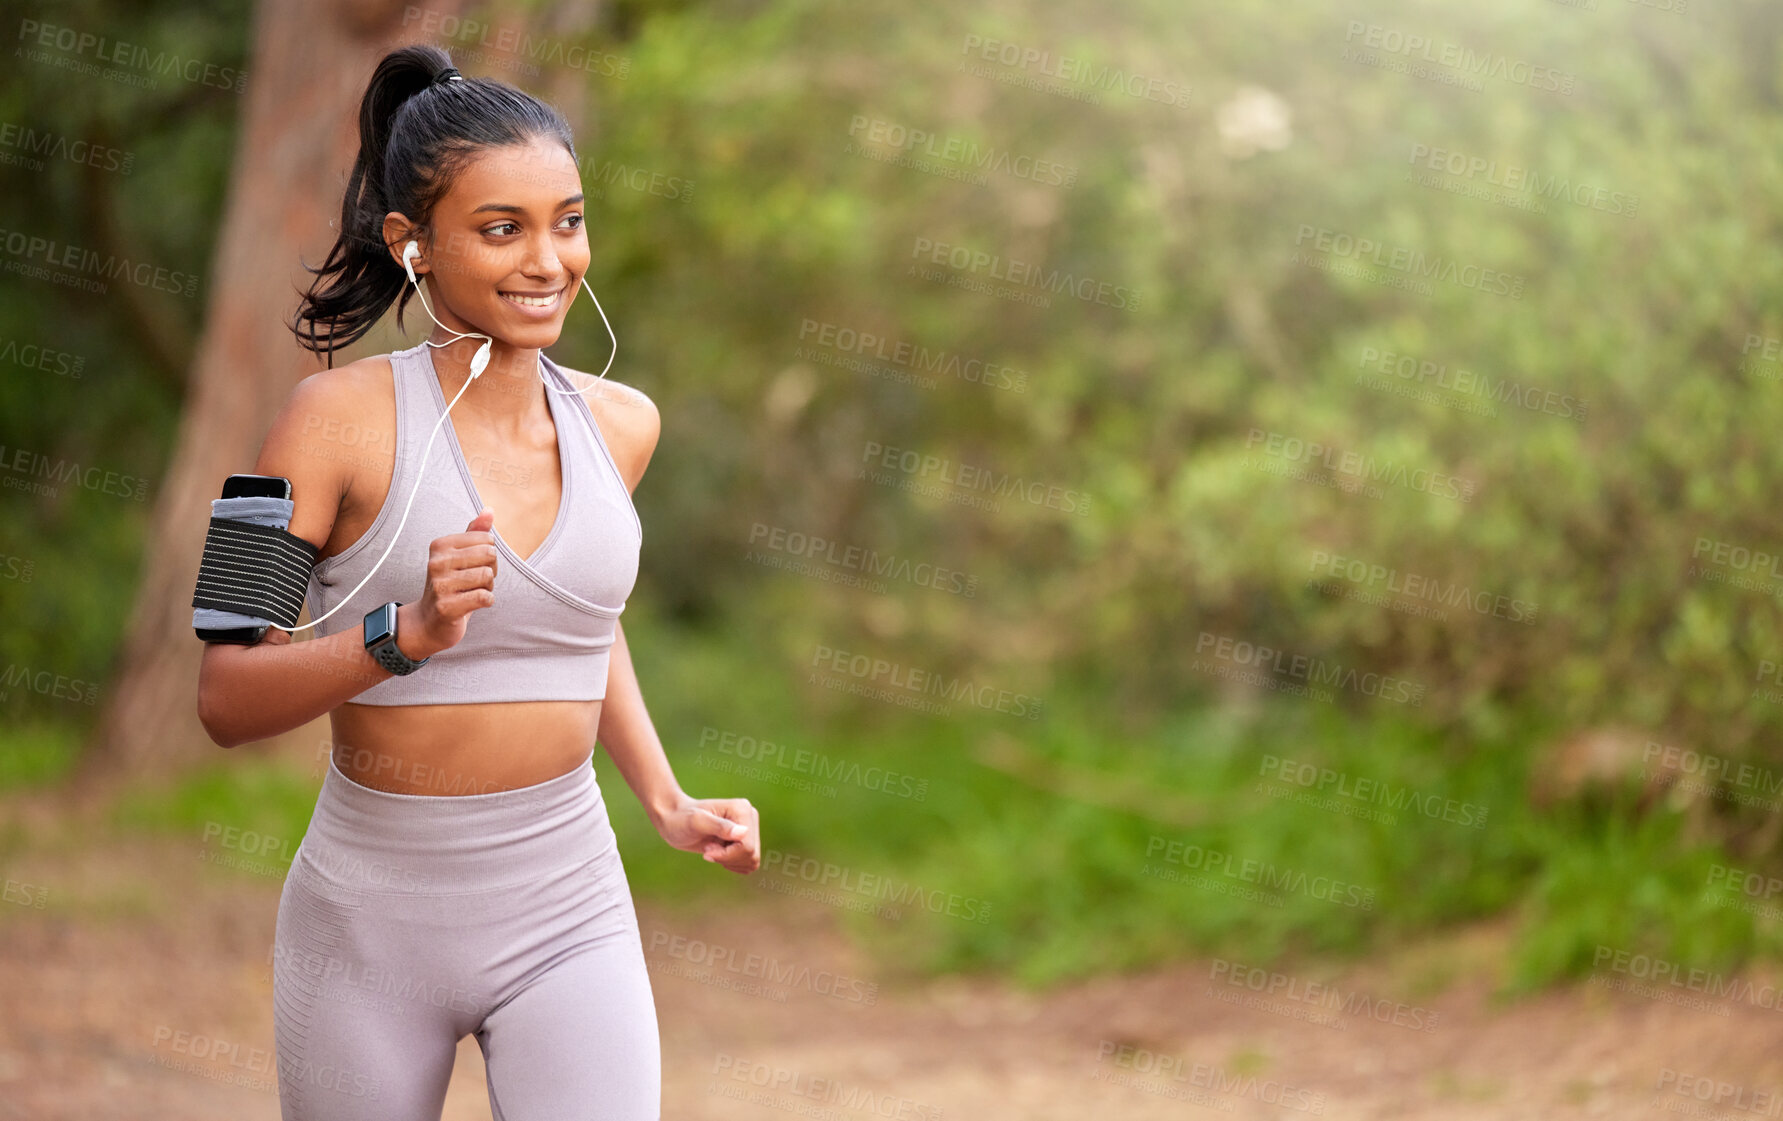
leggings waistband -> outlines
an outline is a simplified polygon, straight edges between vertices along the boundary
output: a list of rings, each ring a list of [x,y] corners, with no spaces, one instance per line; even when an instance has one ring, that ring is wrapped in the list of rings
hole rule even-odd
[[[412,795],[377,790],[353,781],[331,761],[297,857],[325,878],[356,890],[381,893],[450,894],[512,885],[605,855],[617,845],[591,763],[591,758],[565,774],[534,785],[490,793],[459,795]]]

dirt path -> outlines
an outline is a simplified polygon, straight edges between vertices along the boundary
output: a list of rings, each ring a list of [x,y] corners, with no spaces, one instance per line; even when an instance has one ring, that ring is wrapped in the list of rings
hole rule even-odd
[[[766,894],[741,913],[680,915],[648,905],[639,911],[664,1037],[664,1118],[1017,1119],[1024,1121],[1183,1117],[1496,1118],[1770,1116],[1783,1106],[1755,1095],[1783,1087],[1779,1013],[1734,1000],[1708,1000],[1706,1011],[1588,984],[1499,1009],[1488,998],[1503,932],[1483,927],[1336,975],[1247,975],[1232,963],[1203,962],[1077,985],[1036,997],[1000,983],[953,980],[907,984],[882,978],[837,935],[833,912]],[[196,859],[191,843],[94,842],[46,819],[25,826],[46,839],[0,870],[12,883],[0,919],[0,1118],[275,1120],[269,955],[282,872],[223,869]],[[462,1042],[444,1117],[457,1121],[489,1118],[480,1053],[469,1038]],[[750,953],[774,960],[780,977],[751,976]],[[1273,1006],[1231,979],[1276,987]],[[1339,1007],[1321,1006],[1314,980],[1335,986]],[[31,890],[48,885],[57,905],[37,909]],[[1706,1113],[1693,1096],[1707,1088],[1722,1104]],[[1431,977],[1448,978],[1441,992],[1417,996]],[[715,948],[735,964],[712,968]]]

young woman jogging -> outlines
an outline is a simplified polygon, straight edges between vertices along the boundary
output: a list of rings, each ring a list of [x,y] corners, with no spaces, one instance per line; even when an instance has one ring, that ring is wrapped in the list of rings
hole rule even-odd
[[[197,702],[206,731],[226,748],[276,735],[328,713],[334,734],[328,773],[282,891],[273,956],[275,1034],[283,1121],[432,1121],[439,1118],[458,1040],[474,1033],[484,1055],[495,1121],[655,1121],[660,1115],[660,1049],[655,1011],[631,894],[591,761],[598,739],[666,842],[741,874],[760,866],[759,815],[746,799],[695,799],[680,789],[647,713],[618,618],[635,581],[642,531],[631,498],[659,436],[658,412],[641,392],[557,365],[541,349],[557,341],[592,256],[572,135],[558,111],[502,81],[459,76],[443,49],[413,45],[388,54],[373,73],[359,113],[360,150],[345,193],[337,241],[302,299],[294,325],[300,344],[329,359],[329,368],[303,379],[271,426],[254,471],[291,480],[291,532],[320,550],[308,585],[309,625],[270,629],[258,645],[207,644]],[[420,345],[333,368],[332,356],[417,295],[437,326]],[[318,637],[294,644],[289,633],[311,625]]]

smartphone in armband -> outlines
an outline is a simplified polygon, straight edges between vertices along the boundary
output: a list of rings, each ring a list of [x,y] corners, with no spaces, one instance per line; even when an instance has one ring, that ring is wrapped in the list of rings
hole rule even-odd
[[[292,492],[291,482],[287,477],[250,474],[232,474],[226,478],[220,497],[224,499],[247,497],[268,497],[290,499]],[[269,627],[265,625],[238,628],[216,629],[195,628],[197,637],[204,642],[220,642],[252,645],[261,641]]]

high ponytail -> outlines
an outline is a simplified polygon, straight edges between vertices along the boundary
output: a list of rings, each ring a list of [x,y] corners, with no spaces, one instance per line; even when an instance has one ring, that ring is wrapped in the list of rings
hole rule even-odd
[[[401,212],[419,227],[427,225],[435,204],[470,157],[482,149],[524,143],[539,135],[559,140],[575,159],[575,150],[569,126],[556,109],[497,79],[467,77],[460,81],[440,80],[457,73],[446,50],[427,43],[398,48],[383,57],[370,79],[359,110],[360,149],[343,196],[338,237],[321,267],[303,266],[317,277],[303,296],[292,328],[299,344],[333,363],[333,354],[368,333],[395,301],[398,327],[413,290],[383,241],[383,222],[389,211]]]

